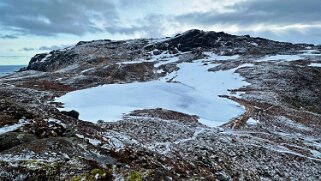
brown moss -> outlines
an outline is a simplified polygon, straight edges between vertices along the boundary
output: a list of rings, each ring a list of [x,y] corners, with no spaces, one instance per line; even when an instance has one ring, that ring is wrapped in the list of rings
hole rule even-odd
[[[60,91],[70,91],[74,90],[71,86],[62,84],[61,83],[53,82],[46,80],[28,80],[16,86],[21,87],[31,88],[34,89],[39,90]]]

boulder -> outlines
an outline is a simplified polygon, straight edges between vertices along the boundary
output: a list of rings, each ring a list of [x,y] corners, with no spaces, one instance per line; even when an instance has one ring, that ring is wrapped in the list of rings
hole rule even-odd
[[[73,110],[69,111],[61,111],[61,113],[67,116],[77,119],[79,118],[79,113],[77,111]]]
[[[6,150],[24,143],[27,143],[37,139],[35,135],[31,134],[22,133],[14,132],[7,132],[9,133],[5,133],[1,135],[0,136],[0,152]]]

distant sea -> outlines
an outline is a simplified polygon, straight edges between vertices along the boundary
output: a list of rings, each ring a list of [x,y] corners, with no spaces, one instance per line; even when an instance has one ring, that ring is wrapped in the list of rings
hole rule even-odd
[[[21,68],[25,67],[27,65],[0,65],[0,77],[13,73],[16,71],[17,71]]]

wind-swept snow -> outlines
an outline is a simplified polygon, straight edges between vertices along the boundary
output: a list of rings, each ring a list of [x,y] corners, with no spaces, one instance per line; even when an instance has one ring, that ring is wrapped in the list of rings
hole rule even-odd
[[[317,67],[321,67],[321,63],[312,63],[307,66]]]
[[[314,56],[321,56],[321,55],[318,51],[314,50],[307,50],[300,54],[294,55],[283,55],[281,54],[269,56],[265,56],[264,58],[256,60],[256,61],[260,62],[267,61],[279,61],[277,60],[284,61],[293,61],[303,59],[307,57]]]
[[[114,84],[101,86],[73,92],[69,93],[62,97],[56,99],[56,101],[63,102],[67,110],[76,110],[80,112],[80,119],[96,122],[97,120],[112,121],[116,121],[122,119],[123,114],[139,109],[143,109],[162,108],[199,116],[202,123],[213,127],[222,124],[243,113],[244,109],[234,102],[230,100],[218,97],[218,95],[224,95],[229,94],[228,89],[235,89],[247,85],[239,75],[234,73],[235,69],[224,71],[209,72],[208,69],[213,67],[213,65],[203,65],[202,61],[198,60],[191,63],[184,63],[178,64],[179,70],[175,72],[175,76],[171,83],[165,81],[174,74],[169,74],[167,78],[148,82],[138,82],[126,84]]]
[[[274,61],[278,60],[285,61],[293,61],[302,59],[302,57],[298,55],[275,55],[271,56],[267,56],[261,59],[255,61],[261,62],[266,61]]]
[[[22,120],[19,120],[19,123],[8,126],[2,127],[0,129],[0,135],[8,132],[14,131],[18,129],[24,125],[25,123],[26,125],[26,121],[24,119],[20,119]]]

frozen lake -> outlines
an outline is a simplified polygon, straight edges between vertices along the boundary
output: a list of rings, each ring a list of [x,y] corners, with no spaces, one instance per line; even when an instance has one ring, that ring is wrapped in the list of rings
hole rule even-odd
[[[182,63],[178,65],[180,69],[176,72],[169,74],[165,77],[158,80],[147,82],[138,82],[126,84],[112,84],[71,92],[61,97],[56,99],[56,101],[64,103],[64,110],[77,110],[80,114],[80,119],[95,122],[98,120],[111,121],[116,121],[122,119],[123,114],[128,113],[134,110],[143,109],[162,108],[199,116],[201,122],[209,126],[214,127],[220,125],[241,114],[244,113],[244,109],[235,102],[227,99],[218,97],[218,95],[224,95],[229,94],[227,89],[235,89],[248,84],[238,74],[234,73],[235,69],[225,71],[209,72],[207,70],[215,66],[214,64],[210,65],[204,65],[200,60],[189,63]],[[168,83],[167,80],[172,79],[176,83]]]

